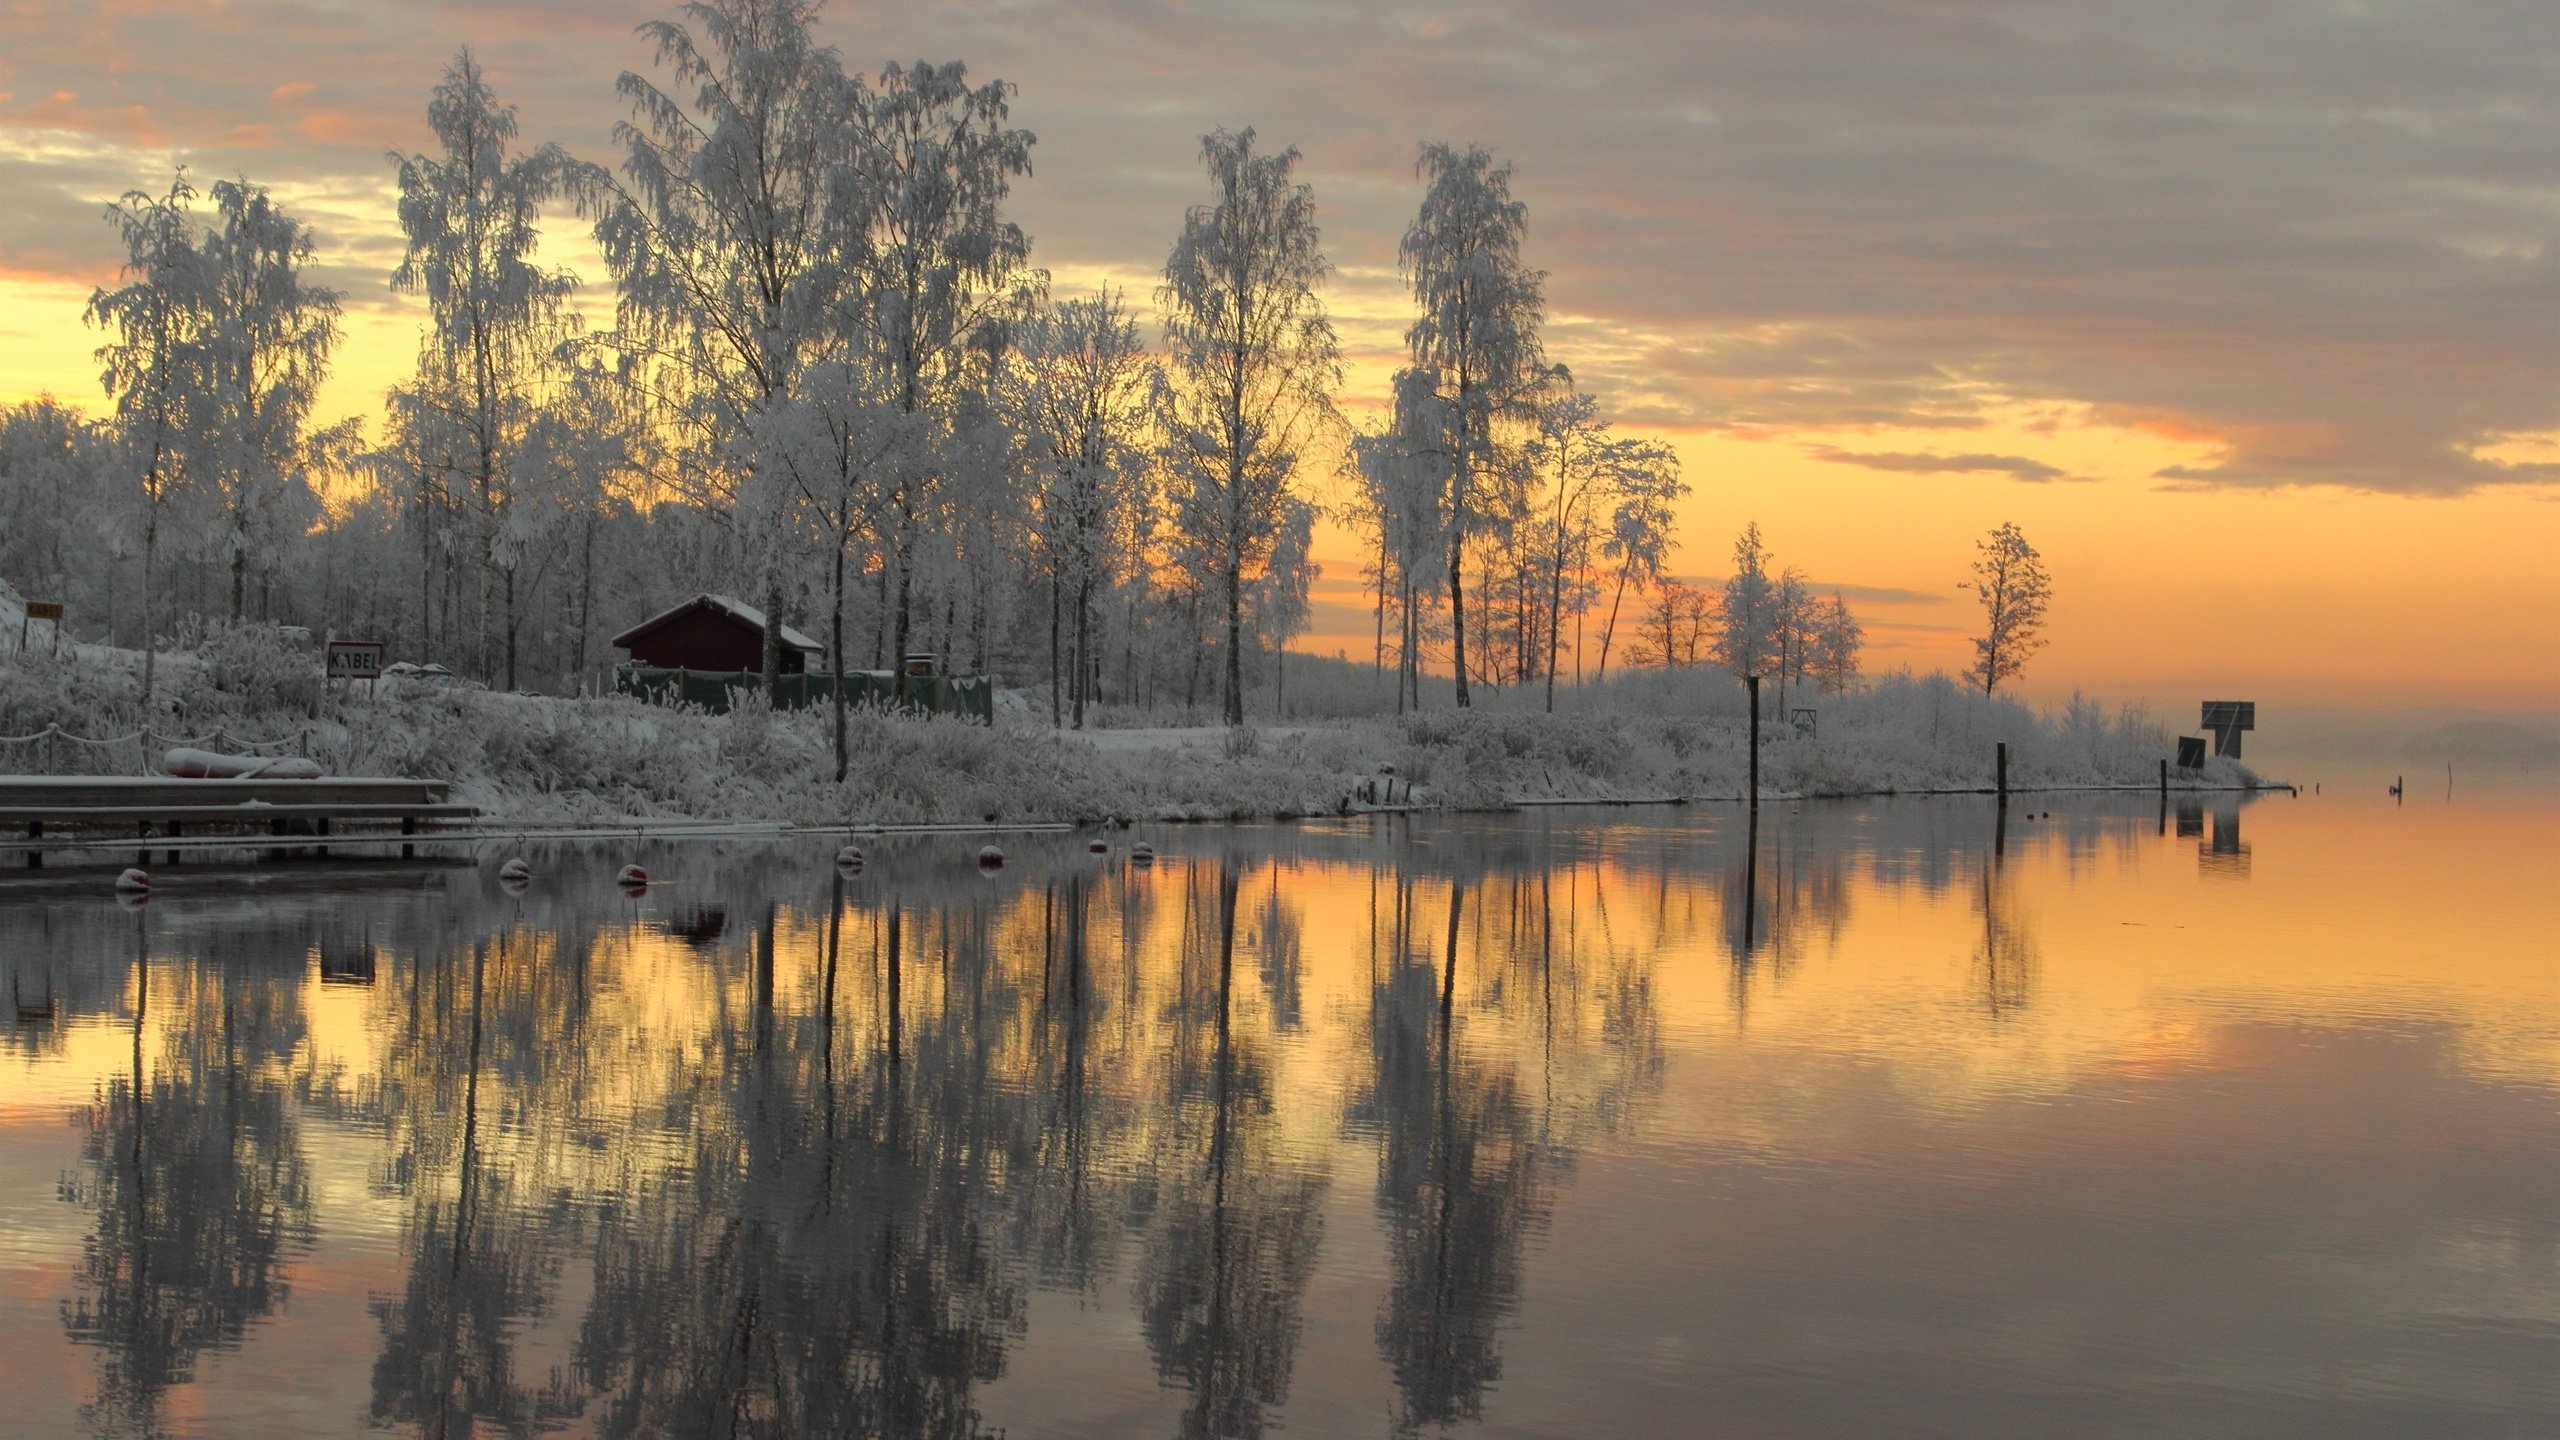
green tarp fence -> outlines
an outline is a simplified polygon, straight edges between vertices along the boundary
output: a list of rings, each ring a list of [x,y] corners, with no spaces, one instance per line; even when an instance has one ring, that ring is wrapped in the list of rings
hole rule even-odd
[[[988,677],[905,676],[883,670],[833,675],[820,674],[786,675],[777,680],[773,699],[777,708],[794,709],[831,704],[835,687],[842,686],[848,705],[957,715],[992,725],[993,687]],[[625,666],[616,670],[616,691],[661,704],[693,704],[715,712],[727,712],[739,691],[762,689],[763,679],[758,671],[714,672]]]

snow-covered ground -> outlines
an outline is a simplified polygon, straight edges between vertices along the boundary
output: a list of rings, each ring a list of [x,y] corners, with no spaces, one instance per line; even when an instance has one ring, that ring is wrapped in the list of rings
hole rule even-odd
[[[163,663],[159,702],[141,706],[138,657],[88,646],[76,654],[10,653],[0,665],[0,770],[22,773],[152,773],[169,745],[308,754],[332,774],[437,777],[498,818],[550,824],[600,824],[638,817],[869,823],[1081,821],[1152,818],[1243,818],[1329,813],[1387,796],[1373,783],[1391,766],[1397,803],[1485,807],[1527,801],[1735,797],[1743,792],[1748,760],[1746,715],[1734,686],[1703,674],[1621,697],[1619,714],[1457,711],[1260,726],[1054,731],[1028,706],[1007,706],[998,727],[862,713],[849,716],[846,778],[835,781],[831,720],[824,712],[711,714],[664,709],[617,697],[574,699],[492,693],[468,684],[385,681],[375,688],[326,685],[309,656],[254,634],[224,636]],[[2146,717],[2081,704],[2046,713],[1965,691],[1939,677],[1890,677],[1856,694],[1821,697],[1817,732],[1770,724],[1761,753],[1763,793],[1775,796],[1979,789],[1992,783],[1994,743],[2010,744],[2013,788],[2152,784],[2170,739]],[[2180,784],[2249,784],[2249,771],[2218,761]]]

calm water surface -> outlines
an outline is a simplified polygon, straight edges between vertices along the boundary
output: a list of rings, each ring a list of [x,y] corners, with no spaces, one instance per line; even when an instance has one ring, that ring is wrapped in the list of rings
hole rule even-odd
[[[2382,802],[2329,795],[2164,815],[2147,803],[2054,800],[2049,819],[1960,799],[1776,807],[1751,835],[1730,807],[1122,832],[1099,858],[1077,836],[1006,840],[1012,863],[982,878],[971,838],[871,842],[862,874],[839,876],[827,840],[537,849],[521,896],[478,862],[168,878],[146,907],[120,906],[97,879],[0,885],[0,976],[17,1003],[0,1064],[0,1434],[1186,1436],[2560,1436],[2560,811],[2545,797]],[[631,899],[611,879],[637,858],[660,882]]]

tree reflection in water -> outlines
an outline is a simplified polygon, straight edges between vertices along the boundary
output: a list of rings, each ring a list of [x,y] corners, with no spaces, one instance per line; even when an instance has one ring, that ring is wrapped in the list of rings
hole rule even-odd
[[[238,1345],[248,1327],[284,1303],[286,1261],[313,1233],[310,1174],[288,1106],[291,1062],[303,1031],[292,978],[256,973],[238,950],[155,966],[150,951],[149,911],[133,909],[129,1066],[78,1113],[83,1170],[64,1180],[62,1197],[95,1217],[61,1321],[72,1340],[99,1350],[96,1389],[83,1417],[101,1436],[158,1434],[165,1394],[190,1379],[205,1351]]]
[[[1859,890],[1973,893],[1980,924],[1967,998],[2003,1018],[2034,997],[2036,944],[1980,813],[1949,802],[1891,815],[1772,806],[1753,844],[1738,812],[1618,828],[1536,818],[1358,821],[1173,844],[1152,870],[1027,838],[992,879],[927,842],[878,841],[865,875],[764,844],[644,856],[671,883],[634,902],[606,882],[623,856],[535,851],[544,884],[518,897],[472,871],[429,893],[116,916],[132,928],[187,916],[192,954],[137,961],[127,990],[68,977],[64,1026],[131,1004],[130,1052],[81,1111],[83,1163],[64,1189],[91,1227],[61,1318],[99,1360],[91,1423],[102,1433],[147,1433],[206,1350],[233,1345],[280,1303],[295,1247],[319,1225],[297,1126],[324,1125],[367,1142],[373,1191],[397,1218],[399,1269],[375,1298],[365,1423],[420,1434],[979,1436],[1044,1290],[1139,1341],[1175,1432],[1250,1437],[1277,1429],[1296,1383],[1336,1167],[1372,1161],[1385,1269],[1366,1341],[1394,1392],[1389,1423],[1405,1433],[1483,1419],[1505,1376],[1505,1332],[1532,1291],[1538,1238],[1588,1144],[1641,1116],[1663,1081],[1654,976],[1668,954],[1723,960],[1737,1010],[1825,959]],[[310,954],[343,955],[319,1013],[362,1016],[363,1036],[313,1042],[301,1012]],[[138,945],[89,906],[42,913],[75,940]],[[2071,823],[2011,835],[2010,871],[2048,834],[2085,849]]]
[[[1146,1229],[1147,1243],[1135,1288],[1143,1332],[1161,1378],[1190,1391],[1179,1432],[1186,1437],[1259,1437],[1287,1395],[1300,1328],[1299,1310],[1319,1245],[1325,1176],[1295,1158],[1281,1141],[1266,1040],[1254,1023],[1238,1023],[1235,972],[1240,865],[1230,855],[1182,871],[1186,907],[1175,996],[1158,1018],[1168,1059],[1158,1100],[1163,1135],[1137,1181],[1132,1216]],[[1265,910],[1265,976],[1275,974],[1273,950],[1295,954],[1296,941],[1270,938],[1282,919]],[[1266,993],[1260,1014],[1274,1018],[1295,1008],[1294,995]]]
[[[1373,927],[1372,981],[1367,1022],[1372,1071],[1347,1112],[1355,1127],[1374,1127],[1379,1141],[1377,1208],[1386,1229],[1392,1273],[1374,1336],[1396,1384],[1399,1433],[1475,1419],[1503,1369],[1498,1330],[1522,1297],[1527,1237],[1545,1224],[1557,1179],[1583,1133],[1621,1120],[1632,1100],[1658,1082],[1660,1059],[1649,980],[1611,944],[1607,912],[1594,888],[1598,954],[1584,944],[1580,866],[1567,868],[1564,914],[1557,912],[1555,874],[1486,867],[1487,848],[1475,847],[1471,863],[1429,877],[1398,868],[1383,925]],[[1560,1102],[1553,1085],[1559,1037],[1576,1052],[1566,1057],[1579,1082]],[[1425,884],[1445,889],[1445,916],[1437,938],[1427,934]],[[1541,1080],[1534,1095],[1521,1081],[1522,1061],[1533,1057]]]

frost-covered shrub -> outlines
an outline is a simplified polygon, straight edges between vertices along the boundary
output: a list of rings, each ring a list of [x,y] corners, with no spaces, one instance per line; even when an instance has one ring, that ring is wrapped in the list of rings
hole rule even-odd
[[[211,625],[192,649],[198,662],[181,684],[179,695],[188,714],[195,717],[260,715],[280,711],[307,717],[319,713],[327,684],[321,657],[305,643],[272,624]]]

